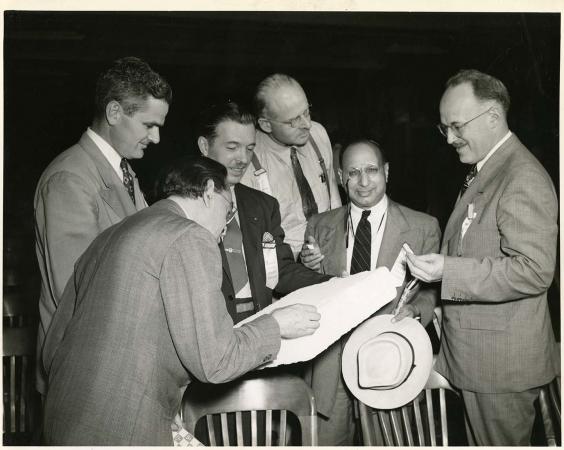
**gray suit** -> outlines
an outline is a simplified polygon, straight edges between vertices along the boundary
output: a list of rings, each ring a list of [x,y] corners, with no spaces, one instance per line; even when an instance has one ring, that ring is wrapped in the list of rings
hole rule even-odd
[[[546,171],[513,134],[491,157],[478,173],[474,181],[457,203],[447,225],[441,251],[445,256],[441,295],[444,313],[442,343],[436,367],[457,388],[478,393],[513,393],[520,392],[545,384],[554,378],[557,369],[553,366],[554,339],[547,304],[547,290],[551,283],[555,269],[558,204],[553,185]],[[476,216],[461,240],[461,224],[468,215],[468,204],[472,204]],[[523,423],[513,424],[513,430],[531,427],[530,417]],[[517,414],[505,413],[506,422],[517,419]]]
[[[163,200],[103,232],[78,261],[73,277],[66,288],[46,338],[43,359],[50,381],[45,405],[44,436],[46,443],[56,445],[172,445],[171,422],[180,405],[182,390],[193,378],[215,383],[228,381],[274,358],[279,349],[280,335],[277,323],[269,314],[235,330],[221,292],[222,268],[218,244],[208,231],[186,218],[177,204],[170,200]]]
[[[437,220],[430,216],[410,209],[396,203],[389,199],[387,219],[376,266],[392,268],[403,244],[407,242],[416,254],[439,251],[440,230]],[[319,244],[321,252],[325,257],[321,263],[321,271],[326,274],[339,275],[346,269],[345,225],[346,206],[311,217],[305,235],[313,236]],[[331,417],[334,404],[338,381],[341,375],[341,357],[342,347],[341,342],[336,342],[313,361],[311,371],[307,377],[315,394],[318,411],[326,417]],[[414,300],[420,309],[422,322],[426,324],[431,321],[436,299],[433,290],[421,290]],[[390,314],[398,301],[404,286],[399,286],[395,299],[380,310],[377,314]]]
[[[77,144],[68,149],[53,160],[43,173],[37,185],[34,202],[36,239],[36,252],[42,279],[39,304],[40,320],[38,335],[38,357],[41,350],[45,336],[66,284],[70,277],[75,263],[91,242],[105,229],[146,206],[137,179],[133,173],[136,202],[134,206],[123,184],[108,161],[88,135],[84,133]],[[45,375],[37,371],[37,386],[40,393],[45,391]]]

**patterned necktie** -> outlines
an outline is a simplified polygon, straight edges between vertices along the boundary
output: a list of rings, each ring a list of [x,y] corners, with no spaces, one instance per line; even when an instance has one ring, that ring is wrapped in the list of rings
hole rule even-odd
[[[291,147],[291,163],[299,190],[302,202],[302,206],[305,218],[308,219],[313,215],[318,213],[318,208],[310,186],[304,175],[297,156],[297,150],[295,147]]]
[[[223,239],[223,243],[235,292],[236,295],[248,282],[248,277],[246,265],[242,249],[242,234],[237,220],[234,218],[227,226],[225,235]]]
[[[371,225],[367,218],[371,212],[370,210],[363,210],[361,218],[356,228],[354,244],[351,262],[350,275],[365,271],[369,271],[371,266]]]
[[[477,165],[473,165],[472,167],[466,176],[462,187],[460,193],[460,197],[463,197],[462,196],[472,183],[474,180],[477,174]]]
[[[135,205],[134,185],[133,178],[130,172],[129,172],[127,160],[125,158],[121,158],[120,167],[123,173],[123,183],[125,187],[128,192],[130,197]]]

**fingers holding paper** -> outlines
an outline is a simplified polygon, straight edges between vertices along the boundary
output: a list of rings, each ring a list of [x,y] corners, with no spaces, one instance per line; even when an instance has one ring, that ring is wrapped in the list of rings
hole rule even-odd
[[[439,281],[443,278],[444,260],[444,256],[439,254],[434,253],[423,255],[417,255],[406,253],[407,263],[411,273],[415,277],[425,282],[432,282]]]
[[[295,304],[272,311],[271,316],[279,323],[281,337],[287,339],[292,339],[313,334],[319,327],[320,314],[317,312],[317,308],[313,305],[299,304]]]
[[[406,318],[416,318],[421,316],[420,312],[416,305],[409,304],[405,304],[394,316],[392,319],[392,323],[398,322]]]

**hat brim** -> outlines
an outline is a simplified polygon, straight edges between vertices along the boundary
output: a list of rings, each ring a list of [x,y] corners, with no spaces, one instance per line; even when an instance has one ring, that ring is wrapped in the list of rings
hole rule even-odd
[[[368,406],[379,409],[394,409],[402,406],[413,400],[423,390],[432,369],[433,359],[432,346],[428,335],[424,327],[417,320],[410,318],[405,318],[398,322],[392,324],[391,320],[394,316],[389,314],[372,317],[356,328],[348,340],[343,351],[342,360],[342,372],[346,385],[354,396]],[[401,334],[409,340],[414,350],[414,368],[406,381],[397,387],[386,390],[377,390],[359,387],[358,366],[358,351],[360,346],[369,339],[382,333],[391,331]]]

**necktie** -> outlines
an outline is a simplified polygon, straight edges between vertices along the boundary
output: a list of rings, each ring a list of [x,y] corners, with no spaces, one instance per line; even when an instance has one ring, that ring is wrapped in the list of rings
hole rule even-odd
[[[313,215],[318,213],[318,208],[309,184],[303,173],[301,166],[297,157],[297,150],[295,147],[291,147],[291,160],[292,166],[301,197],[303,210],[306,220],[310,218]]]
[[[128,192],[130,197],[135,205],[134,185],[133,178],[130,172],[129,172],[127,160],[125,158],[121,158],[120,167],[123,173],[123,183],[125,187]]]
[[[361,218],[356,229],[354,244],[351,262],[350,275],[370,270],[371,262],[371,225],[367,218],[371,212],[370,210],[363,210]]]
[[[234,287],[235,295],[248,283],[248,275],[242,249],[242,234],[238,223],[236,219],[233,219],[227,226],[225,235],[223,239],[223,243]]]
[[[466,176],[463,185],[461,189],[460,195],[461,197],[472,183],[477,174],[477,165],[473,165],[472,167]]]

